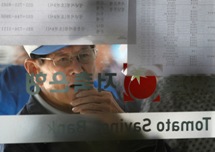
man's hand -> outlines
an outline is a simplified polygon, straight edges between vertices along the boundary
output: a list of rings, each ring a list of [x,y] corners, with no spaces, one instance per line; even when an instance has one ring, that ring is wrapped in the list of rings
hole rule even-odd
[[[110,92],[104,91],[99,92],[95,89],[91,89],[93,90],[86,90],[82,91],[77,94],[75,99],[71,102],[73,112],[83,114],[89,114],[106,113],[119,113],[123,112],[123,111],[117,103]]]

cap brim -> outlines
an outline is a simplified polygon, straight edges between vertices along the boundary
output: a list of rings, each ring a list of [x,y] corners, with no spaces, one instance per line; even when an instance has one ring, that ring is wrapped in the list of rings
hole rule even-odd
[[[31,54],[38,55],[47,55],[55,52],[65,47],[70,46],[68,45],[43,45],[39,47],[32,52],[31,53]]]

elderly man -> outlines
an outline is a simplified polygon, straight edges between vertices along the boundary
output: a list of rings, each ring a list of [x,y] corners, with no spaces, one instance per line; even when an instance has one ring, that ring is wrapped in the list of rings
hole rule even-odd
[[[112,113],[119,113],[123,112],[122,108],[117,103],[111,93],[104,91],[99,92],[94,88],[87,90],[83,89],[76,92],[74,88],[80,85],[74,81],[77,75],[83,72],[94,74],[95,70],[95,60],[96,54],[94,45],[75,45],[71,46],[59,45],[54,45],[50,46],[25,46],[25,48],[30,57],[30,59],[25,60],[25,67],[28,73],[35,76],[36,75],[42,73],[46,75],[46,82],[43,77],[34,78],[34,80],[40,88],[39,94],[32,95],[27,105],[21,110],[20,114],[47,114],[72,113],[89,114]],[[122,142],[114,141],[110,142],[81,142],[59,143],[48,143],[26,144],[11,144],[5,145],[4,152],[43,152],[76,151],[86,152],[91,151],[140,151],[140,150],[148,152],[153,151],[168,151],[166,145],[161,141]],[[62,72],[66,79],[67,84],[52,84],[49,82],[53,81],[53,75],[57,72]],[[66,86],[68,90],[61,92],[54,92],[51,90],[63,90]],[[63,79],[63,75],[57,75],[56,78],[59,81]]]
[[[49,112],[50,113],[78,113],[82,114],[110,112],[124,112],[118,105],[111,93],[104,91],[99,92],[95,89],[88,90],[84,90],[76,92],[74,90],[76,86],[75,81],[75,75],[82,72],[86,72],[92,75],[95,71],[95,60],[96,54],[94,46],[85,45],[75,46],[51,45],[53,46],[25,46],[26,50],[31,58],[25,61],[25,67],[28,73],[36,75],[40,73],[46,74],[46,81],[43,83],[38,83],[41,90],[38,95],[34,95],[30,100],[30,102],[35,103],[40,103],[46,111],[45,113]],[[64,84],[49,84],[53,80],[53,76],[56,72],[60,72],[64,73],[66,77],[66,81],[68,82],[67,86]],[[53,92],[50,90],[63,90],[66,86],[70,88],[66,91],[61,93],[57,92]],[[31,113],[27,110],[28,105],[22,110],[22,114]],[[63,78],[59,74],[57,78],[59,80]],[[35,114],[37,113],[41,113],[41,109],[37,112],[35,107]]]

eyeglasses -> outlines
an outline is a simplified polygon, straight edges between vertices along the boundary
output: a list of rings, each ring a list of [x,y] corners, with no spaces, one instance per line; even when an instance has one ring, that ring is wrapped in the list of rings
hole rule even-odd
[[[39,59],[46,60],[50,60],[50,61],[52,60],[54,65],[60,67],[64,67],[72,65],[70,64],[74,61],[75,57],[76,59],[79,63],[86,64],[91,62],[95,59],[95,55],[96,49],[94,52],[94,49],[89,48],[84,50],[83,50],[78,54],[74,56],[69,56],[65,54],[66,55],[60,55],[59,57],[51,58],[41,58]]]

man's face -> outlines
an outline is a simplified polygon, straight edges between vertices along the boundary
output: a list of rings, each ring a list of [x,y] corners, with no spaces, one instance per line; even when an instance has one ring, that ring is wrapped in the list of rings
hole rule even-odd
[[[95,54],[93,50],[90,46],[85,45],[79,46],[72,46],[66,47],[47,56],[46,58],[49,58],[54,59],[49,61],[45,60],[44,59],[44,63],[40,66],[41,73],[47,74],[46,79],[44,83],[40,85],[42,92],[41,92],[43,97],[47,100],[52,103],[59,104],[63,106],[67,106],[74,98],[75,100],[75,92],[73,84],[74,84],[76,74],[78,74],[82,72],[86,72],[92,74],[94,74],[95,70]],[[66,78],[67,84],[50,84],[50,82],[53,82],[53,75],[57,72],[61,72],[65,74]],[[93,60],[91,60],[85,63],[83,62],[78,61],[77,56],[79,54],[83,54],[84,56],[84,52],[88,52],[93,54]],[[73,59],[71,63],[66,65],[64,63],[62,66],[61,62],[69,58]],[[52,90],[62,90],[66,89],[68,86],[69,90],[65,92],[49,92]],[[57,79],[58,81],[62,80],[62,76],[58,74]]]

